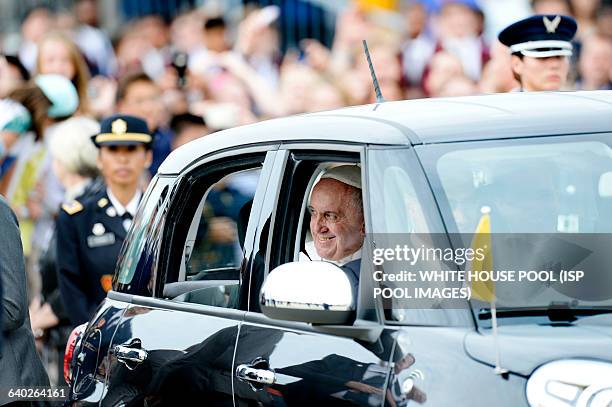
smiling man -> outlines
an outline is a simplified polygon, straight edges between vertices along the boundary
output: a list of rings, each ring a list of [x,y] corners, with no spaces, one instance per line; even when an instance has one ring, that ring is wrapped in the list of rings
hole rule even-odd
[[[500,42],[509,47],[512,55],[511,60],[511,66],[514,76],[521,85],[521,91],[554,91],[563,89],[566,83],[570,65],[569,58],[572,54],[572,46],[571,41],[577,31],[577,24],[573,18],[560,15],[537,15],[516,22],[504,29],[498,36]]]
[[[92,141],[99,149],[97,164],[106,184],[106,189],[95,196],[82,202],[76,201],[62,206],[57,222],[57,262],[60,291],[72,324],[76,325],[86,322],[111,287],[112,277],[121,246],[137,209],[142,194],[140,187],[143,174],[152,162],[151,145],[152,139],[145,121],[137,117],[125,115],[116,115],[102,120],[100,133],[92,136]]]
[[[345,270],[355,291],[358,285],[361,256],[361,249],[364,240],[365,232],[361,190],[361,180],[360,167],[353,165],[342,165],[327,170],[313,188],[308,208],[311,215],[310,226],[316,256],[310,256],[313,260],[319,258],[323,260],[332,262]]]

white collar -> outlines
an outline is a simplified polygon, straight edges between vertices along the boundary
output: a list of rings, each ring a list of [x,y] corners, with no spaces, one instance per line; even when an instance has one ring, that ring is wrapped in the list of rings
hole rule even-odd
[[[361,258],[362,250],[360,249],[354,253],[344,258],[337,261],[324,259],[320,257],[317,253],[314,245],[314,241],[310,241],[305,243],[305,248],[306,254],[310,260],[314,261],[318,261],[320,260],[329,262],[341,267],[350,262]]]
[[[120,218],[126,212],[130,213],[134,217],[138,208],[138,206],[142,193],[139,189],[136,192],[128,204],[124,207],[115,196],[111,192],[110,188],[107,188],[107,194],[111,203],[117,212],[117,214]]]

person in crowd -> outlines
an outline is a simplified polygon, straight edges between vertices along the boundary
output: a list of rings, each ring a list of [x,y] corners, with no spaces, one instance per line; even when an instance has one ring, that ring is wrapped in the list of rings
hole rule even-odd
[[[170,126],[175,135],[172,145],[173,150],[189,142],[204,136],[210,133],[210,130],[205,121],[201,116],[197,116],[190,113],[183,113],[185,114],[175,115],[170,122]]]
[[[100,179],[96,161],[98,153],[90,138],[93,135],[99,133],[100,127],[96,121],[82,116],[78,116],[67,120],[57,126],[56,130],[61,136],[53,138],[49,144],[53,171],[64,188],[64,202],[69,203],[76,199],[84,201],[101,192],[104,186]],[[71,330],[71,325],[63,305],[59,288],[56,270],[57,256],[57,240],[55,232],[50,244],[40,256],[39,265],[42,283],[40,295],[36,295],[30,303],[31,326],[36,338],[43,338],[50,351],[50,359],[54,360],[58,370],[54,375],[50,374],[50,378],[55,384],[63,379],[63,367],[62,358],[67,340]]]
[[[0,56],[0,100],[8,97],[9,93],[30,79],[30,75],[17,56],[10,55]]]
[[[84,59],[78,48],[70,38],[59,32],[53,32],[44,36],[39,43],[36,64],[36,72],[39,74],[56,74],[61,75],[70,80],[76,88],[79,99],[79,113],[86,115],[90,113],[90,105],[88,91],[89,71]]]
[[[588,90],[608,90],[612,89],[612,39],[603,36],[599,34],[591,34],[582,40],[582,47],[578,67],[579,79],[576,85],[577,89]]]
[[[53,15],[49,9],[45,7],[37,7],[30,10],[24,18],[21,28],[21,42],[18,53],[18,56],[20,60],[30,73],[34,73],[36,69],[36,61],[38,44],[45,34],[54,29],[54,22]]]
[[[569,0],[532,0],[532,9],[535,14],[548,15],[571,15],[571,6]]]
[[[71,116],[77,109],[79,104],[76,90],[70,81],[61,75],[38,75],[32,82],[11,92],[10,99],[23,107],[24,117],[19,112],[14,119],[6,125],[2,135],[12,134],[11,152],[16,158],[13,164],[7,171],[2,181],[2,191],[16,213],[20,222],[24,253],[27,259],[26,268],[32,294],[37,291],[40,281],[37,267],[39,254],[46,249],[52,234],[55,215],[62,199],[62,187],[52,173],[47,144],[57,134],[53,131],[57,124]],[[15,123],[19,124],[18,130]]]
[[[427,29],[428,13],[426,6],[423,2],[416,0],[409,0],[403,7],[402,13],[406,23],[407,34],[407,38],[402,47],[402,63],[405,77],[410,86],[414,90],[412,94],[420,96],[422,95],[421,87],[423,75],[426,67],[435,50],[436,45],[432,33]]]
[[[106,184],[106,188],[85,200],[75,200],[62,206],[57,222],[57,263],[58,281],[62,298],[69,318],[73,326],[86,322],[111,288],[113,274],[120,249],[142,196],[140,187],[143,174],[152,162],[151,148],[153,139],[144,120],[133,116],[118,114],[102,120],[100,133],[92,137],[93,142],[99,149],[97,164]]]
[[[561,15],[535,15],[514,23],[504,29],[498,36],[499,41],[508,47],[512,55],[511,64],[514,76],[520,84],[521,91],[548,91],[565,89],[570,66],[569,58],[572,54],[572,46],[571,41],[577,31],[577,24],[573,18]]]
[[[107,35],[98,26],[98,17],[97,2],[94,0],[77,0],[74,5],[74,13],[77,24],[75,28],[75,42],[82,51],[91,73],[92,77],[100,76],[109,77],[115,74],[117,67],[117,63],[112,45]]]
[[[0,354],[0,388],[4,389],[0,395],[0,405],[7,404],[15,400],[8,398],[7,390],[13,387],[18,388],[37,386],[48,386],[49,382],[46,372],[36,351],[28,314],[26,279],[25,268],[18,223],[16,217],[3,197],[0,196],[0,234],[3,240],[2,249],[0,253],[0,277],[2,281],[2,330],[0,334],[3,338]]]
[[[581,42],[587,37],[597,31],[597,14],[602,2],[601,0],[570,0],[572,15],[576,20],[578,25],[578,30],[575,38]]]
[[[482,38],[482,13],[475,0],[447,0],[442,2],[441,9],[435,20],[438,37],[435,52],[447,52],[455,56],[461,63],[465,75],[474,81],[479,80],[483,67],[490,58],[489,51]]]
[[[166,124],[169,120],[167,110],[163,102],[161,89],[148,75],[143,72],[134,72],[123,77],[120,81],[117,88],[116,100],[117,112],[123,114],[144,118],[153,138],[152,150],[153,158],[152,164],[149,168],[149,172],[151,176],[155,175],[159,166],[171,151],[172,142],[174,135],[170,129]]]

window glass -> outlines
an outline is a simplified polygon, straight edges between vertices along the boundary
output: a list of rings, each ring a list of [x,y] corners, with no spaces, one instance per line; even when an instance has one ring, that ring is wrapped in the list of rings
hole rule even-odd
[[[612,152],[609,134],[583,135],[458,143],[420,147],[418,151],[432,185],[449,230],[459,232],[463,247],[484,243],[487,250],[486,267],[493,271],[540,273],[533,279],[498,281],[491,285],[498,311],[530,308],[534,310],[557,306],[573,309],[589,309],[593,307],[610,307],[610,234],[612,227]],[[548,315],[534,313],[527,316],[500,318],[498,323],[527,323],[548,321]],[[491,315],[487,301],[471,300],[480,324],[489,325]],[[561,274],[577,270],[585,275],[572,283],[561,283]]]
[[[597,141],[575,141],[562,143],[485,146],[448,152],[439,157],[436,163],[436,169],[451,210],[453,219],[460,233],[474,233],[484,207],[488,208],[495,220],[491,226],[492,233],[608,233],[612,231],[612,207],[612,151],[608,145]]]
[[[210,187],[204,196],[196,217],[198,224],[194,243],[187,262],[187,280],[198,280],[208,278],[218,269],[239,269],[242,260],[244,240],[252,203],[261,169],[253,169],[228,175]]]
[[[165,295],[175,300],[221,307],[238,308],[240,280],[239,276],[243,258],[245,237],[253,200],[262,168],[259,167],[232,173],[225,176],[207,188],[192,219],[185,243],[181,272],[177,282],[166,284]]]
[[[115,276],[114,289],[117,291],[141,295],[152,295],[154,276],[153,270],[159,249],[165,215],[166,201],[169,195],[168,190],[175,178],[161,177],[153,179],[141,202],[133,224],[129,231],[118,260],[118,267]]]
[[[428,233],[429,231],[423,209],[418,199],[410,174],[411,170],[408,164],[409,151],[402,149],[394,149],[392,150],[371,150],[369,154],[370,161],[368,170],[369,184],[371,191],[370,198],[371,212],[374,233]]]

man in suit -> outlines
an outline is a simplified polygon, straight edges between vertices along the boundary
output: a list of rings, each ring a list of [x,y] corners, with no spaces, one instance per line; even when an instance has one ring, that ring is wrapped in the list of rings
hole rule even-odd
[[[115,115],[101,121],[101,133],[92,136],[92,140],[99,149],[98,165],[107,187],[83,202],[75,201],[63,206],[57,221],[57,242],[59,285],[63,301],[72,324],[76,325],[87,322],[112,285],[112,279],[120,249],[136,211],[142,194],[140,188],[142,177],[146,169],[151,165],[152,157],[151,151],[152,139],[145,121],[137,117],[125,115]]]
[[[28,309],[24,260],[19,229],[16,217],[4,199],[0,195],[0,236],[2,236],[2,249],[0,249],[0,276],[3,289],[2,294],[2,348],[0,352],[0,388],[3,392],[0,396],[0,406],[12,401],[5,392],[12,387],[39,386],[48,386],[49,382],[46,372],[36,351],[33,335],[31,331]]]
[[[499,41],[510,48],[511,56],[511,67],[516,80],[521,84],[521,91],[554,91],[563,89],[566,83],[570,66],[569,58],[572,54],[572,46],[571,41],[577,31],[577,24],[573,18],[560,15],[536,15],[514,23],[503,30],[498,37]]]
[[[342,165],[327,170],[313,188],[308,208],[311,215],[310,228],[316,253],[316,257],[334,263],[343,269],[351,282],[356,299],[361,259],[361,248],[363,244],[365,235],[365,229],[361,190],[361,178],[360,167],[355,165]]]

